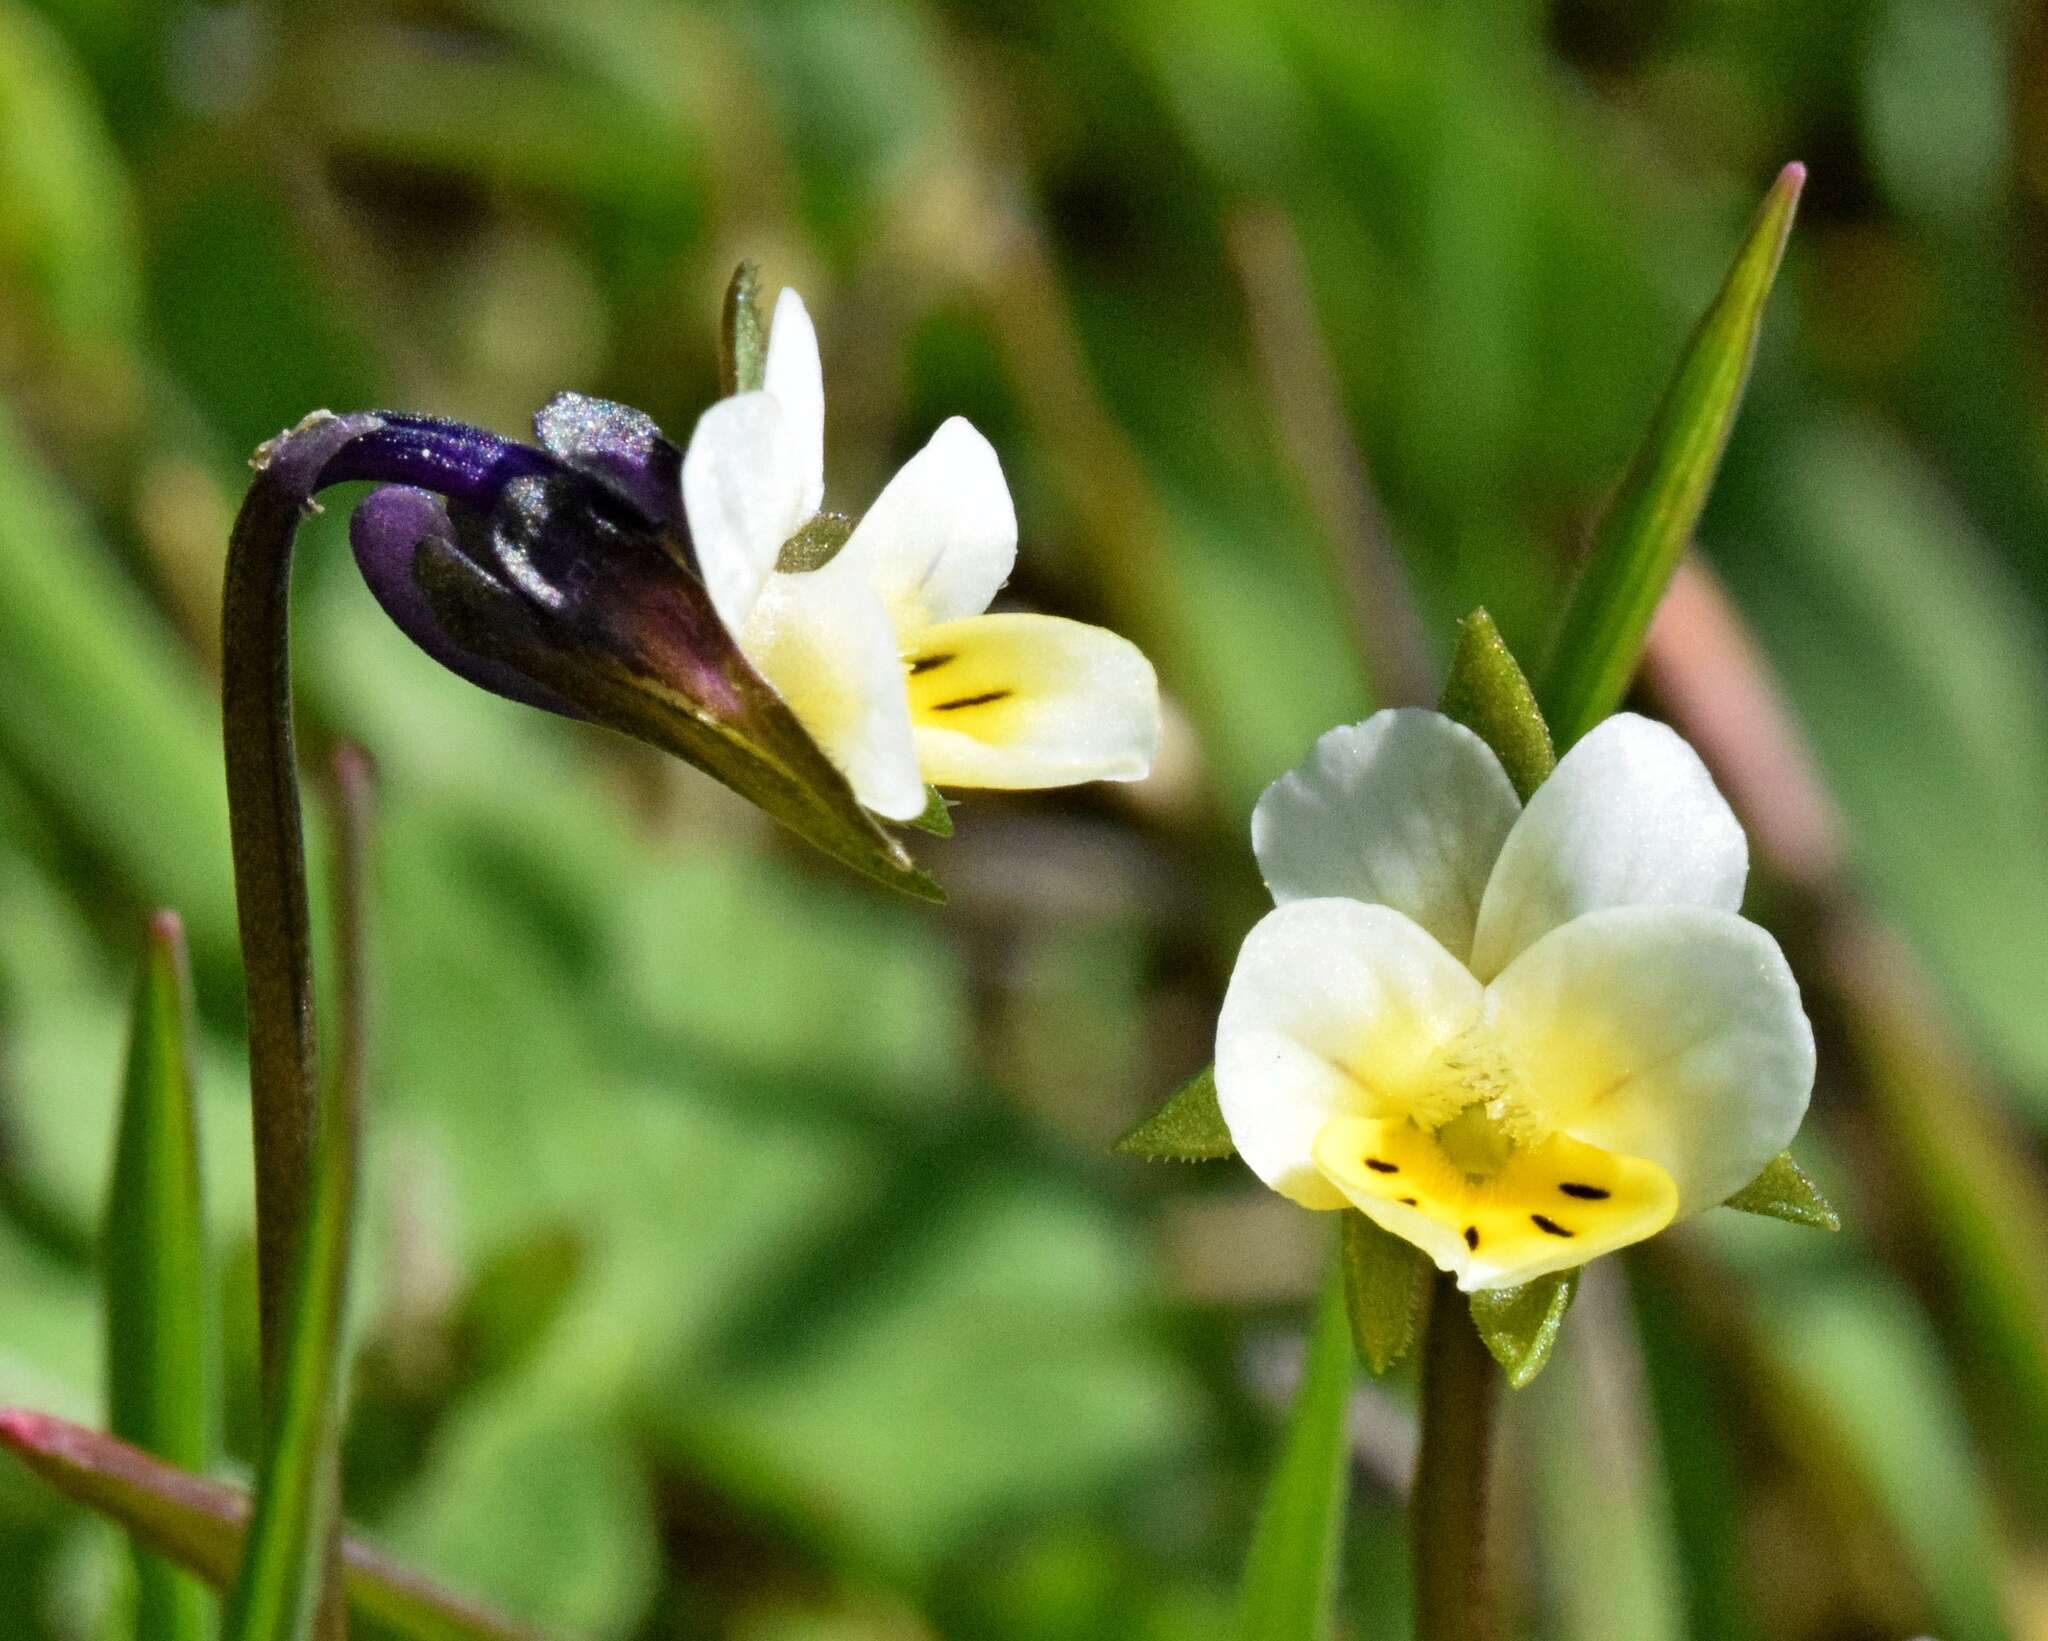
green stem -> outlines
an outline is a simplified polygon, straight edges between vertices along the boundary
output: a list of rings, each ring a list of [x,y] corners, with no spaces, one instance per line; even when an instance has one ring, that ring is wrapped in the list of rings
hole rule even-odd
[[[1417,1641],[1495,1641],[1498,1634],[1490,1546],[1489,1515],[1495,1420],[1501,1389],[1501,1375],[1471,1321],[1466,1301],[1448,1276],[1435,1279],[1421,1369],[1421,1440],[1410,1503]]]

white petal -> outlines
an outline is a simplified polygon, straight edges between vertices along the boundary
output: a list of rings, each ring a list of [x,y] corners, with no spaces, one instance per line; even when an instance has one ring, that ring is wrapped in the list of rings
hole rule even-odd
[[[1542,935],[1584,913],[1611,906],[1665,904],[1706,906],[1732,912],[1739,908],[1747,871],[1747,846],[1741,828],[1695,752],[1671,729],[1639,716],[1625,713],[1602,722],[1573,748],[1534,795],[1503,846],[1482,902],[1472,952],[1472,968],[1483,979],[1491,978]]]
[[[774,396],[761,392],[733,396],[715,403],[700,417],[683,460],[681,489],[698,565],[715,610],[730,632],[740,633],[785,541],[809,517],[799,459],[785,414]]]
[[[800,296],[791,288],[782,289],[773,315],[764,364],[763,390],[775,398],[782,410],[798,462],[805,519],[817,512],[822,504],[824,487],[824,395],[820,354],[814,325]]]
[[[1439,712],[1397,708],[1324,734],[1303,763],[1268,786],[1252,814],[1252,841],[1263,875],[1277,902],[1334,895],[1391,906],[1421,925],[1461,960],[1469,954],[1482,894],[1521,805],[1497,758],[1479,737]]]
[[[1132,643],[1102,628],[1037,614],[976,615],[921,630],[908,657],[909,691],[918,755],[925,779],[936,785],[1006,789],[1053,787],[1094,780],[1136,780],[1148,774],[1161,728],[1157,683],[1151,664]]]
[[[1774,939],[1757,926],[1728,912],[1688,906],[1634,906],[1595,912],[1556,929],[1521,954],[1487,989],[1486,1016],[1528,1109],[1542,1122],[1589,1145],[1655,1162],[1676,1181],[1681,1215],[1715,1205],[1743,1186],[1791,1141],[1806,1111],[1815,1071],[1814,1041],[1797,985]]]
[[[1265,916],[1244,941],[1219,1015],[1215,1071],[1221,1111],[1241,1156],[1267,1185],[1307,1207],[1338,1208],[1346,1199],[1315,1165],[1314,1146],[1323,1125],[1335,1116],[1396,1117],[1406,1114],[1405,1092],[1424,1080],[1442,1045],[1475,1023],[1482,1003],[1482,990],[1463,966],[1417,925],[1392,909],[1340,899],[1296,901]]]
[[[830,565],[821,571],[771,576],[740,638],[743,650],[851,784],[862,805],[887,819],[908,820],[922,814],[927,798],[913,743],[902,667],[888,613],[862,578],[837,574]]]
[[[1009,575],[1015,561],[1017,526],[1013,504],[997,456],[986,439],[962,418],[944,422],[925,447],[895,475],[854,530],[839,556],[868,574],[905,632],[983,612]]]

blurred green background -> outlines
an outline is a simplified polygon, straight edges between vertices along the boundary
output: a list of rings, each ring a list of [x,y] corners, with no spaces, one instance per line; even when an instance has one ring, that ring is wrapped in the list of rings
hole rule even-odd
[[[246,1100],[213,677],[220,559],[252,446],[316,406],[420,408],[514,432],[558,388],[629,400],[682,437],[714,392],[717,297],[741,255],[809,299],[826,347],[831,504],[856,512],[945,414],[968,414],[1002,451],[1024,526],[1017,599],[1127,630],[1157,657],[1170,700],[1167,753],[1144,787],[965,803],[953,842],[916,841],[953,903],[933,912],[839,877],[706,781],[625,743],[482,696],[437,671],[383,622],[346,561],[343,496],[305,533],[296,606],[305,741],[361,740],[381,765],[379,1041],[347,1487],[358,1523],[425,1568],[571,1636],[752,1641],[1194,1641],[1221,1636],[1329,1231],[1227,1164],[1148,1168],[1107,1154],[1114,1136],[1200,1063],[1234,945],[1263,905],[1243,825],[1255,794],[1321,731],[1415,685],[1455,618],[1484,601],[1525,660],[1539,660],[1577,549],[1772,174],[1799,157],[1812,178],[1702,550],[1773,672],[1842,814],[1805,811],[1742,653],[1678,631],[1643,701],[1695,732],[1760,833],[1753,908],[1786,939],[1823,1032],[1822,1084],[1801,1152],[1850,1221],[1837,1239],[1722,1213],[1594,1273],[1553,1366],[1508,1412],[1511,1592],[1518,1632],[1568,1641],[2048,1637],[2048,1220],[2037,1165],[2048,1109],[2048,497],[2042,398],[2048,36],[2029,8],[1983,0],[1509,0],[1505,3],[470,0],[196,5],[167,0],[0,0],[0,1401],[103,1419],[95,1244],[140,917],[162,903],[188,918],[198,965],[230,1454],[248,1456],[253,1373]],[[45,1641],[115,1634],[123,1567],[114,1535],[0,1466],[0,1635]],[[1361,1388],[1343,1633],[1394,1638],[1408,1623],[1398,1503],[1413,1427],[1402,1382]]]

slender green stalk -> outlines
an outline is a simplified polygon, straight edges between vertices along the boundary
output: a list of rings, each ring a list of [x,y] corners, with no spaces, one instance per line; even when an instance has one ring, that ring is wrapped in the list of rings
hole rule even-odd
[[[367,762],[351,748],[336,757],[335,896],[340,985],[339,1050],[321,1108],[311,1183],[278,1345],[279,1354],[249,1536],[223,1624],[224,1641],[297,1641],[315,1621],[322,1636],[346,1635],[346,1611],[338,1571],[340,1537],[338,1451],[351,1237],[358,1168],[366,1009],[365,914],[370,789]]]
[[[212,1385],[206,1244],[191,1045],[191,988],[182,926],[175,913],[159,912],[150,922],[140,975],[106,1220],[105,1271],[109,1421],[113,1434],[189,1471],[205,1471],[212,1459]],[[136,1543],[136,1633],[140,1641],[201,1641],[210,1631],[212,1602],[202,1583]]]
[[[1489,1526],[1494,1430],[1503,1378],[1470,1319],[1467,1303],[1448,1276],[1435,1280],[1421,1369],[1421,1440],[1410,1504],[1417,1641],[1496,1641],[1498,1634]]]
[[[1341,1262],[1334,1262],[1312,1328],[1286,1439],[1258,1514],[1241,1588],[1237,1632],[1243,1641],[1321,1641],[1330,1634],[1349,1487],[1349,1451],[1345,1420],[1355,1369]]]

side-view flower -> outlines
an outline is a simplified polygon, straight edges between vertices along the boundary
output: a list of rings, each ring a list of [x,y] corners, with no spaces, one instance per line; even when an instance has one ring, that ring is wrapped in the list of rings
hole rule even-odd
[[[1277,904],[1244,941],[1219,1018],[1215,1074],[1219,1106],[1238,1151],[1267,1185],[1311,1209],[1351,1206],[1424,1251],[1467,1292],[1520,1284],[1641,1240],[1734,1194],[1790,1142],[1806,1111],[1815,1069],[1814,1039],[1795,982],[1773,937],[1738,914],[1747,871],[1746,839],[1695,753],[1671,730],[1634,714],[1609,718],[1576,745],[1524,808],[1492,750],[1474,733],[1438,713],[1405,708],[1326,733],[1302,765],[1269,786],[1253,814],[1253,848]]]
[[[786,288],[777,301],[759,389],[730,395],[702,415],[682,463],[686,515],[704,583],[724,626],[849,780],[864,806],[886,818],[909,821],[927,808],[927,786],[1025,789],[1143,777],[1157,748],[1159,716],[1154,670],[1133,644],[1099,627],[1035,614],[983,614],[1015,565],[1018,522],[997,457],[987,440],[962,418],[949,419],[895,476],[849,534],[822,525],[824,394],[816,331],[798,294]]]
[[[554,712],[603,724],[684,756],[847,863],[917,893],[936,893],[878,821],[915,822],[930,808],[929,787],[1034,788],[1145,776],[1160,734],[1157,679],[1138,648],[1115,634],[1073,620],[985,611],[1015,564],[1018,525],[995,451],[965,420],[951,419],[891,481],[857,525],[823,513],[823,382],[815,333],[800,297],[783,292],[754,386],[713,404],[682,451],[638,410],[564,393],[537,414],[535,446],[438,419],[388,413],[312,418],[259,456],[259,471],[293,497],[351,478],[384,482],[354,512],[350,538],[366,581],[390,617],[430,655],[484,689]],[[751,269],[733,287],[751,303]]]

